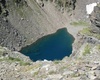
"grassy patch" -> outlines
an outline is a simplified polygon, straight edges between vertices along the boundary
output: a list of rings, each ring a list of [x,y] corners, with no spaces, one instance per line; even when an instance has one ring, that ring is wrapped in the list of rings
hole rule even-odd
[[[74,77],[79,77],[81,75],[79,73],[75,73],[70,76]]]
[[[8,61],[9,60],[13,62],[19,62],[21,66],[31,65],[30,64],[29,62],[25,62],[21,60],[18,58],[9,57]]]
[[[22,66],[26,66],[31,64],[28,62],[20,61],[20,65]]]
[[[99,7],[100,7],[100,3],[96,5],[98,6]]]
[[[4,61],[4,59],[0,59],[0,63],[2,61]]]
[[[49,75],[56,74],[56,72],[55,71],[51,71],[50,70]]]
[[[35,72],[33,76],[35,76],[39,74],[39,71]]]
[[[15,62],[20,62],[18,63],[22,66],[30,65],[30,63],[29,62],[25,62],[19,59],[19,58],[7,57],[9,58],[4,58],[0,59],[0,61],[3,61],[12,62],[10,63]]]
[[[61,69],[62,70],[66,69],[69,65],[65,66],[62,66]]]
[[[25,10],[23,6],[21,7],[16,7],[16,13],[17,13],[22,17],[26,17],[25,13],[24,9]]]
[[[91,29],[89,28],[85,28],[79,32],[82,34],[86,34],[91,35]]]
[[[85,35],[92,36],[98,39],[100,39],[100,34],[98,33],[93,33],[93,32],[91,28],[85,28],[79,32],[83,35]]]
[[[91,49],[89,44],[87,44],[84,49],[83,55],[86,56],[84,55],[90,54],[90,49]]]
[[[58,0],[57,3],[58,6],[62,7],[63,5],[63,1],[62,0]]]
[[[71,25],[76,26],[87,26],[91,25],[87,22],[83,21],[76,21],[78,22],[74,22],[70,23]]]
[[[100,50],[100,44],[98,44],[97,47],[98,50]]]
[[[58,60],[54,60],[55,65],[56,64],[59,64],[61,62]]]
[[[8,59],[11,61],[15,61],[13,62],[18,61],[22,61],[18,58],[9,57]]]

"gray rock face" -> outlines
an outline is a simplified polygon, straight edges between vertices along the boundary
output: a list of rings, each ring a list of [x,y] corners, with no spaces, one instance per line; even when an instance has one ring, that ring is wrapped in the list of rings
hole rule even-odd
[[[100,7],[98,3],[98,6],[95,7],[94,10],[90,16],[90,19],[93,27],[99,32],[100,32]]]
[[[83,17],[86,18],[86,13],[85,15],[86,10],[85,9],[87,4],[95,2],[95,0],[82,1],[78,0],[13,0],[15,1],[7,0],[1,0],[0,3],[0,26],[1,24],[0,29],[0,45],[7,47],[12,50],[20,50],[21,48],[31,44],[41,37],[54,32],[58,29],[63,27],[66,26],[66,22],[70,20],[69,19],[71,16],[76,18],[80,17],[79,18]],[[77,16],[79,17],[74,17]]]
[[[22,37],[24,36],[20,34],[19,31],[14,28],[10,23],[11,22],[8,22],[4,21],[1,17],[0,20],[0,44],[1,46],[5,46],[12,50],[16,50],[21,49],[19,48],[23,46],[25,41],[25,37]]]
[[[85,20],[89,20],[87,18],[88,14],[86,12],[86,5],[92,4],[93,3],[100,2],[100,0],[76,0],[76,4],[75,2],[76,7],[74,12],[74,16],[75,18],[81,20],[79,19]]]
[[[40,7],[36,2],[35,0],[26,0],[28,1],[22,0],[12,0],[14,1],[8,0],[1,0],[0,3],[0,45],[3,46],[7,47],[12,50],[19,50],[23,47],[27,45],[31,44],[37,40],[39,38],[43,36],[54,32],[58,29],[65,26],[66,19],[60,12],[55,9],[55,5],[54,7],[48,0],[48,2],[44,4],[46,5],[44,7]],[[62,20],[59,19],[63,18],[62,19]],[[52,14],[51,12],[52,9]],[[48,6],[48,10],[47,8]]]
[[[90,53],[88,53],[85,55],[81,55],[84,50],[79,52],[77,56],[76,54],[76,57],[69,57],[62,59],[64,60],[58,61],[46,61],[48,60],[32,62],[28,57],[24,55],[19,53],[20,52],[11,51],[8,49],[4,47],[0,47],[0,79],[7,80],[99,80],[100,78],[100,48],[98,51],[98,46],[94,44],[91,44],[94,46],[91,46]],[[30,62],[26,64],[25,64],[26,62]],[[84,45],[83,47],[85,47]]]
[[[74,57],[67,57],[60,61],[49,61],[45,60],[43,61],[31,62],[31,60],[26,56],[20,53],[15,51],[11,51],[8,49],[15,50],[19,50],[23,47],[34,42],[35,41],[39,38],[43,36],[51,33],[55,31],[63,26],[65,26],[66,22],[67,22],[66,17],[70,18],[69,16],[62,14],[65,10],[65,6],[68,5],[67,8],[70,6],[71,10],[75,9],[74,10],[76,14],[75,13],[76,19],[78,14],[79,18],[83,17],[82,18],[86,17],[84,8],[85,10],[86,4],[88,4],[96,1],[98,0],[77,0],[76,5],[74,0],[39,0],[41,2],[36,4],[36,0],[0,0],[0,45],[5,46],[5,47],[0,47],[0,79],[3,80],[100,80],[100,47],[99,42],[98,40],[94,38],[88,37],[84,38],[87,40],[84,44],[79,50],[77,48],[77,52]],[[91,22],[95,27],[99,28],[100,14],[99,16],[98,9],[100,12],[100,8],[96,8],[92,14],[91,16]],[[88,41],[89,49],[85,51],[86,46],[85,45]],[[58,4],[59,1],[61,2],[57,8]],[[95,44],[90,44],[92,43],[97,43]],[[4,48],[6,47],[10,49]],[[92,18],[92,17],[96,17],[94,18]]]

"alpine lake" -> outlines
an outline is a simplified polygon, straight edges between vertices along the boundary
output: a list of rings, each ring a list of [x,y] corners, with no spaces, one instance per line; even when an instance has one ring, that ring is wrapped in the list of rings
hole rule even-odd
[[[32,44],[22,48],[20,51],[22,53],[27,56],[29,56],[29,57],[32,61],[43,60],[52,60],[50,61],[57,60],[61,60],[66,56],[70,56],[70,53],[71,55],[73,48],[72,50],[72,45],[74,41],[74,37],[70,34],[68,32],[66,28],[63,28],[58,30],[54,33],[46,36],[43,36],[43,37],[39,39],[35,42]]]

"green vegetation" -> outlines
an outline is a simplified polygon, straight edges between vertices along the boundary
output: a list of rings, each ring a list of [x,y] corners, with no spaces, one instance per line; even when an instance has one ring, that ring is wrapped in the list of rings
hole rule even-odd
[[[19,58],[7,57],[9,58],[4,58],[0,59],[0,61],[3,61],[12,62],[10,63],[15,62],[20,62],[18,63],[22,66],[30,65],[30,63],[29,62],[25,62],[19,59]]]
[[[9,57],[8,60],[14,62],[19,62],[21,66],[31,65],[30,64],[29,62],[25,62],[21,60],[18,58]]]
[[[79,77],[81,75],[78,73],[74,73],[70,76],[75,77]]]
[[[98,6],[99,7],[100,7],[100,3],[96,5]]]
[[[93,33],[92,29],[90,28],[85,28],[79,32],[84,35],[84,34],[90,36],[92,36],[98,39],[100,39],[100,34],[98,33]]]
[[[63,5],[63,4],[62,0],[58,0],[57,3],[58,6],[62,7]]]
[[[57,3],[56,7],[59,9],[63,8],[63,9],[68,11],[69,12],[73,10],[74,8],[73,9],[74,5],[72,1],[64,0],[55,0],[56,5]]]
[[[9,57],[5,57],[1,56],[4,54],[2,53],[6,53],[6,50],[0,46],[0,56],[3,58],[0,58],[0,61],[6,61],[12,63],[13,62],[17,62],[22,66],[30,65],[30,63],[29,62],[25,62],[18,58]]]
[[[33,73],[35,74],[32,76],[34,76],[38,75],[39,71]]]
[[[11,4],[7,4],[7,6],[9,9],[15,9],[11,11],[13,12],[11,13],[15,13],[16,10],[16,13],[20,15],[22,17],[26,17],[25,9],[26,11],[27,7],[24,7],[28,5],[27,4],[25,1],[21,0],[12,0],[12,6],[14,7],[11,8]]]
[[[0,63],[2,61],[4,61],[4,59],[0,59]]]
[[[89,44],[87,44],[84,49],[83,55],[86,56],[84,55],[90,54],[90,49],[91,49]]]
[[[55,65],[56,64],[59,64],[61,62],[58,60],[54,60]]]
[[[90,24],[84,21],[78,21],[76,22],[69,23],[72,25],[75,26],[89,26]]]
[[[97,47],[98,50],[100,50],[100,44],[98,44]]]
[[[26,6],[22,4],[21,6],[21,2],[18,6],[14,6],[16,13],[20,15],[21,17],[26,18],[26,13],[25,9],[27,9],[27,7],[24,7]]]
[[[32,65],[28,62],[20,61],[20,65],[23,66]]]
[[[66,69],[66,68],[70,65],[66,66],[63,66],[59,69],[62,70]]]
[[[89,28],[85,28],[79,32],[82,34],[86,34],[91,35],[91,29]]]
[[[54,71],[50,71],[49,74],[51,75],[52,74],[56,74],[56,72]]]
[[[8,59],[11,61],[15,61],[13,62],[18,61],[22,61],[18,58],[9,57]]]

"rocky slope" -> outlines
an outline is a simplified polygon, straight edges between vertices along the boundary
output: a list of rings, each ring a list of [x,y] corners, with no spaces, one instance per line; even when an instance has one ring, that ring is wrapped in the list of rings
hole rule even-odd
[[[68,23],[70,24],[70,22],[82,19],[83,20],[87,20],[86,15],[87,17],[86,10],[86,5],[92,3],[96,1],[100,2],[100,1],[96,0],[81,1],[79,0],[12,0],[14,1],[8,0],[0,0],[0,45],[7,47],[12,50],[19,50],[23,47],[27,45],[31,44],[41,37],[45,35],[50,34],[54,32],[56,32],[57,29],[65,27],[68,25],[69,26],[69,28],[68,31],[70,29],[70,25]],[[71,34],[74,34],[72,30]]]
[[[49,61],[45,60],[43,61],[39,61],[33,62],[29,60],[30,59],[26,57],[20,53],[13,51],[11,51],[6,48],[0,47],[0,79],[3,80],[100,80],[100,46],[99,44],[97,45],[89,43],[84,43],[78,51],[78,53],[73,57],[65,57],[63,60],[59,61]]]
[[[1,12],[0,19],[1,23],[0,30],[0,44],[9,48],[9,49],[16,50],[20,50],[20,48],[27,45],[32,43],[38,39],[39,38],[43,36],[51,33],[56,32],[56,30],[65,26],[65,24],[67,21],[66,17],[59,11],[58,11],[60,7],[60,11],[61,9],[62,2],[60,5],[59,2],[57,2],[53,3],[52,1],[43,1],[39,0],[39,3],[38,0],[34,1],[35,0],[26,0],[28,1],[22,0],[13,0],[15,1],[7,0],[1,0],[0,5],[1,3],[0,9],[1,7]],[[56,4],[58,8],[56,10]],[[69,0],[68,3],[69,5]],[[52,10],[52,14],[51,12]],[[42,6],[43,5],[45,6]]]
[[[87,24],[84,20],[89,22],[89,17],[87,20],[86,16],[87,16],[85,8],[86,8],[86,5],[92,3],[96,1],[100,2],[99,0],[70,0],[19,0],[12,0],[14,1],[8,0],[0,0],[0,50],[0,79],[3,80],[100,80],[100,27],[100,11],[99,13],[100,9],[99,3],[94,9],[94,10],[90,16],[91,26]],[[70,57],[66,57],[62,60],[60,61],[54,60],[56,61],[46,61],[48,60],[32,62],[28,57],[18,52],[12,50],[19,50],[23,47],[32,43],[42,36],[55,32],[56,30],[65,26],[68,25],[68,31],[72,33],[75,37],[76,41],[73,45],[73,49],[74,49],[73,53]],[[1,46],[3,46],[5,47],[1,47]],[[72,21],[77,21],[75,22]]]
[[[100,5],[98,4],[99,5],[95,7],[94,10],[90,16],[90,20],[92,24],[92,26],[94,30],[95,31],[95,30],[100,33],[100,11],[99,13],[100,9]],[[94,29],[94,28],[95,28],[96,29]]]

